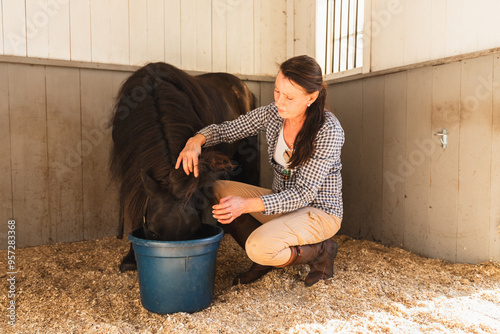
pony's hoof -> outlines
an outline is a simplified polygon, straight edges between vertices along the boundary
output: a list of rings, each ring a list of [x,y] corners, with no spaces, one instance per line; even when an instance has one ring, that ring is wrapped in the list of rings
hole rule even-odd
[[[134,261],[134,263],[125,262],[122,262],[119,268],[121,273],[125,273],[127,271],[133,271],[137,270],[137,265]]]
[[[123,258],[119,267],[119,268],[122,274],[123,273],[127,271],[133,271],[137,270],[137,265],[135,257],[135,254],[132,243],[130,243],[130,247],[128,252]]]
[[[123,273],[127,271],[133,271],[137,270],[137,264],[135,259],[135,255],[132,244],[131,243],[129,253],[122,259],[119,269]]]

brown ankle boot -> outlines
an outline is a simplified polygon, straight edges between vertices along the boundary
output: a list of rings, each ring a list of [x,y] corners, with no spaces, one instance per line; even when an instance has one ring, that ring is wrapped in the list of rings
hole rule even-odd
[[[294,246],[290,247],[292,253],[289,261],[280,267],[298,264],[309,264],[310,271],[305,280],[305,286],[311,286],[319,281],[333,277],[334,258],[335,258],[337,254],[338,244],[330,238],[322,242],[310,245]]]
[[[328,239],[319,245],[320,249],[318,254],[314,261],[309,262],[310,269],[309,273],[305,279],[305,285],[310,286],[321,280],[327,279],[333,277],[334,271],[334,260],[337,254],[338,246],[336,242],[331,239]]]
[[[259,221],[254,218],[249,214],[244,214],[233,220],[230,224],[219,224],[225,232],[230,234],[240,246],[245,250],[246,241],[251,233],[256,229],[262,225]],[[233,281],[233,285],[242,284],[247,284],[255,281],[274,268],[271,266],[264,266],[256,263],[252,263],[251,267],[246,271],[238,274]]]

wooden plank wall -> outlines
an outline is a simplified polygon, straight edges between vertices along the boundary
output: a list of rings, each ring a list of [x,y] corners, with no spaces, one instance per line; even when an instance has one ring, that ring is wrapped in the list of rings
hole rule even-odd
[[[406,105],[407,111],[406,124],[402,127],[406,129],[405,139],[406,145],[404,158],[414,170],[408,170],[409,175],[406,177],[404,193],[405,197],[403,236],[403,240],[406,241],[406,247],[413,249],[420,244],[426,242],[426,235],[422,232],[426,230],[426,224],[429,220],[429,197],[428,184],[422,182],[430,173],[430,159],[426,159],[426,153],[422,148],[427,142],[432,144],[432,127],[431,122],[432,98],[432,85],[428,85],[432,80],[432,67],[425,67],[407,72],[407,85],[406,90],[413,93],[407,94]],[[425,142],[421,142],[421,138],[429,139]]]
[[[118,217],[117,186],[111,182],[108,168],[111,137],[108,125],[114,100],[120,86],[132,72],[85,68],[0,63],[0,249],[7,249],[7,221],[15,218],[17,225],[16,246],[23,247],[60,242],[80,241],[114,235],[117,227]],[[256,96],[258,104],[271,102],[273,97],[273,82],[247,81],[249,87]],[[269,174],[263,173],[263,184],[269,183]]]
[[[361,215],[359,224],[364,227],[359,229],[361,237],[373,240],[380,240],[382,228],[382,215],[383,199],[381,195],[378,200],[372,198],[373,194],[378,193],[383,187],[383,154],[384,148],[383,144],[384,114],[384,77],[375,77],[375,78],[363,80],[362,93],[362,105],[370,105],[370,113],[361,113],[361,164],[361,182],[363,191],[357,192],[361,202],[368,203],[361,210],[355,211]]]
[[[0,215],[2,218],[0,225],[0,234],[3,244],[2,243],[3,249],[6,249],[7,235],[8,226],[7,225],[7,221],[13,218],[13,195],[12,180],[11,157],[11,145],[9,105],[9,84],[7,75],[0,75],[0,191]],[[6,64],[0,64],[0,73],[7,73],[8,65]]]
[[[489,259],[500,261],[500,124],[500,54],[483,56],[442,65],[430,66],[334,84],[329,87],[329,103],[339,118],[346,133],[346,142],[342,153],[344,185],[345,215],[341,233],[380,241],[386,244],[405,248],[422,255],[457,262],[478,263]],[[436,133],[444,128],[448,129],[448,147],[443,149]]]
[[[82,166],[79,152],[81,140],[80,85],[80,71],[76,69],[69,69],[53,67],[45,67],[46,84],[45,88],[46,92],[47,146],[47,161],[49,161],[48,180],[50,211],[48,216],[50,229],[49,234],[51,239],[61,241],[71,241],[75,239],[83,240],[83,211]]]
[[[362,96],[362,88],[363,82],[359,80],[340,85],[337,89],[332,90],[328,97],[329,100],[328,105],[332,106],[335,113],[339,110],[349,110],[350,117],[343,120],[343,126],[351,130],[346,135],[346,140],[344,146],[344,150],[351,153],[342,157],[344,163],[356,169],[361,169],[362,145],[362,137],[358,135],[362,132],[362,99],[356,97]],[[363,228],[360,224],[362,212],[357,211],[353,206],[355,204],[355,200],[360,194],[359,190],[362,188],[361,179],[357,178],[355,174],[343,174],[344,182],[351,186],[343,188],[343,195],[345,199],[344,210],[350,212],[354,215],[351,224],[344,225],[345,233],[352,235],[358,235]]]
[[[385,76],[384,103],[384,122],[383,126],[384,130],[383,143],[384,147],[383,156],[384,181],[382,191],[383,202],[382,211],[381,239],[393,245],[403,246],[404,238],[404,221],[405,207],[403,198],[405,197],[405,181],[393,180],[390,178],[396,176],[406,178],[410,172],[403,163],[406,151],[406,123],[407,113],[401,111],[406,110],[407,98],[407,73],[403,72],[392,75]]]
[[[2,132],[1,151],[2,155],[1,202],[1,216],[3,221],[13,218],[17,221],[16,245],[20,247],[67,241],[83,240],[110,235],[114,232],[117,219],[116,187],[110,183],[107,164],[111,140],[110,130],[107,126],[114,97],[124,77],[124,73],[100,70],[98,74],[89,74],[90,70],[44,66],[35,66],[16,64],[0,64],[2,101],[1,116]],[[1,236],[1,247],[6,248],[5,228],[2,223]]]
[[[426,233],[420,238],[427,241],[424,245],[428,248],[429,252],[446,259],[454,259],[456,252],[456,242],[455,237],[457,226],[458,192],[459,187],[458,168],[459,141],[448,141],[448,146],[445,151],[439,148],[439,143],[425,151],[430,153],[431,167],[431,174],[429,194],[429,221],[441,221],[434,225],[426,224]],[[431,82],[432,94],[431,129],[438,131],[445,127],[450,133],[459,133],[460,123],[460,63],[456,62],[433,68],[433,77]]]
[[[500,81],[500,55],[494,55],[493,89],[494,87],[493,96],[492,134],[492,139],[491,176],[491,196],[490,201],[492,204],[490,210],[490,224],[489,233],[490,237],[489,242],[491,246],[490,252],[494,254],[500,254],[500,206],[494,204],[500,203],[500,85],[498,85],[498,81]]]
[[[476,263],[490,259],[499,260],[500,248],[500,94],[500,53],[482,57],[338,83],[330,86],[328,102],[341,121],[346,132],[343,160],[345,215],[341,233],[379,241],[411,250],[423,255],[453,261]],[[2,157],[0,164],[0,212],[3,223],[14,217],[18,224],[17,246],[21,247],[58,242],[84,240],[113,235],[116,227],[117,215],[116,186],[110,182],[107,166],[110,143],[109,131],[106,127],[112,102],[119,87],[130,72],[53,66],[12,64],[2,63],[0,67],[0,153]],[[247,81],[257,98],[258,106],[273,101],[273,82]],[[449,130],[448,148],[442,149],[435,133],[444,128]],[[6,247],[6,223],[0,225],[0,247]],[[263,172],[260,184],[270,185],[270,173]],[[261,148],[261,156],[266,159],[264,144]]]
[[[479,258],[474,253],[484,254],[488,252],[489,246],[490,208],[495,203],[490,203],[491,191],[492,117],[492,97],[493,63],[494,55],[468,60],[462,62],[461,75],[461,102],[459,152],[459,187],[457,232],[458,236],[457,251],[457,257],[466,259],[466,261],[473,261]]]
[[[14,217],[19,217],[16,230],[17,234],[16,240],[21,246],[25,241],[40,243],[50,235],[49,212],[48,179],[47,146],[47,135],[45,87],[45,72],[43,67],[30,68],[20,65],[10,65],[7,70],[9,83],[9,104],[12,178],[13,196],[13,211]],[[38,228],[33,228],[33,222],[37,222]],[[17,90],[16,87],[23,87]]]
[[[409,0],[372,0],[371,34],[371,61],[372,71],[385,69],[458,55],[498,47],[500,43],[500,34],[494,32],[500,31],[500,22],[496,17],[500,10],[500,2],[496,0],[484,0],[480,1],[468,0],[421,0],[417,1]]]
[[[294,55],[307,54],[323,57],[322,46],[316,44],[316,39],[325,33],[318,25],[324,24],[324,7],[327,0],[127,0],[29,0],[23,1],[1,0],[0,17],[0,54],[128,65],[139,65],[153,61],[164,61],[189,70],[208,71],[224,71],[244,74],[275,75],[276,64]],[[375,0],[365,11],[371,15],[371,25],[365,36],[370,37],[372,70],[380,70],[497,47],[500,43],[499,34],[491,33],[500,29],[500,22],[495,16],[500,10],[500,3],[496,0],[420,0]]]
[[[148,62],[163,61],[187,70],[214,72],[218,71],[254,75],[274,75],[277,70],[277,64],[285,60],[297,43],[297,52],[313,54],[315,48],[305,45],[314,39],[314,25],[310,25],[306,32],[300,25],[290,37],[286,31],[294,31],[294,14],[287,16],[287,9],[291,14],[296,10],[302,14],[306,8],[311,14],[306,16],[314,22],[314,11],[309,0],[133,0],[77,0],[73,1],[53,0],[28,0],[24,1],[2,0],[0,8],[0,54],[126,65],[142,65]],[[292,26],[287,30],[287,24]]]

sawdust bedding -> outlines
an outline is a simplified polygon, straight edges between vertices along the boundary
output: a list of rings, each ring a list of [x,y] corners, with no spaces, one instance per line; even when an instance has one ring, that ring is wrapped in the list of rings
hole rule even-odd
[[[6,274],[2,276],[4,294],[0,294],[2,313],[0,332],[30,333],[395,333],[500,333],[500,265],[488,261],[479,265],[451,264],[438,260],[424,258],[397,248],[389,248],[373,242],[357,240],[344,236],[334,236],[340,247],[336,262],[334,278],[307,288],[302,284],[309,267],[303,266],[273,270],[259,281],[245,286],[231,286],[233,276],[250,264],[242,251],[230,236],[225,236],[218,251],[214,301],[211,306],[200,312],[160,315],[149,312],[141,306],[137,273],[130,272],[123,274],[118,271],[119,262],[128,249],[128,241],[111,237],[96,240],[19,249],[16,255],[17,274],[16,281],[16,323],[12,326],[6,322],[7,292]],[[0,251],[0,266],[6,268],[7,251]]]

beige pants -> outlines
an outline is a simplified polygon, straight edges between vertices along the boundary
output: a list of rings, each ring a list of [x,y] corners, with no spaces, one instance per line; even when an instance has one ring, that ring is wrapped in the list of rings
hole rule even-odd
[[[253,217],[263,224],[250,235],[246,242],[246,250],[247,254],[252,261],[262,265],[277,266],[285,264],[290,258],[291,254],[290,246],[312,244],[320,242],[330,238],[337,233],[340,228],[341,222],[341,218],[326,213],[319,209],[311,207],[305,207],[295,211],[287,213],[275,215],[265,215],[260,212],[250,213]],[[214,191],[217,201],[226,196],[237,196],[246,198],[255,197],[273,193],[270,189],[263,188],[238,182],[222,180],[215,183]]]

